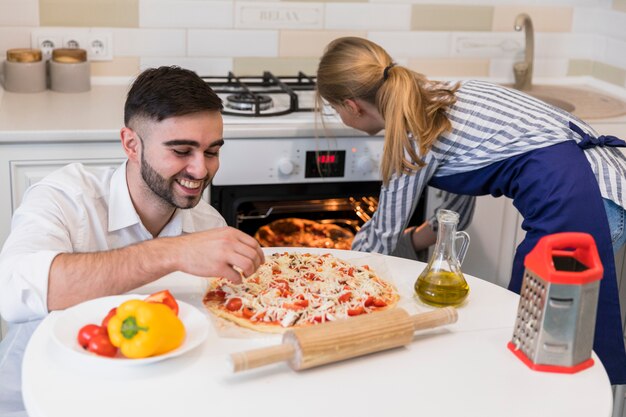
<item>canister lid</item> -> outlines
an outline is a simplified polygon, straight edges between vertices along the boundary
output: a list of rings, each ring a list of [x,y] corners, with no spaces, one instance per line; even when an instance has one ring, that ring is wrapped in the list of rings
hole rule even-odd
[[[17,48],[13,49],[6,50],[7,61],[12,62],[20,62],[25,63],[34,62],[38,62],[42,60],[42,54],[41,50],[37,49],[23,48]]]
[[[52,61],[60,63],[78,63],[87,61],[87,54],[86,50],[77,48],[60,48],[52,50]]]

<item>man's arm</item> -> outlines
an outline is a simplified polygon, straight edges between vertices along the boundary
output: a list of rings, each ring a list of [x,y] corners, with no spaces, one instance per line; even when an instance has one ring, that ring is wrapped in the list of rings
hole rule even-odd
[[[126,247],[109,251],[88,253],[61,253],[55,257],[51,264],[48,284],[47,304],[49,310],[63,309],[91,298],[123,293],[151,282],[174,271],[181,271],[204,277],[219,276],[238,282],[242,279],[232,266],[240,267],[246,276],[252,274],[264,260],[262,251],[255,239],[236,229],[228,227],[224,227],[177,237],[159,238],[143,242]]]
[[[181,270],[198,276],[222,276],[235,280],[240,278],[230,265],[235,265],[243,269],[246,274],[251,274],[263,258],[259,245],[252,237],[232,228],[219,228],[172,238],[155,239],[117,249],[108,249],[103,242],[96,243],[95,237],[77,219],[86,219],[86,214],[82,210],[83,205],[78,203],[56,188],[39,184],[29,189],[12,219],[12,229],[0,254],[0,313],[6,321],[21,322],[44,317],[50,310],[64,308],[82,301],[100,296],[122,293],[133,289],[175,270]]]

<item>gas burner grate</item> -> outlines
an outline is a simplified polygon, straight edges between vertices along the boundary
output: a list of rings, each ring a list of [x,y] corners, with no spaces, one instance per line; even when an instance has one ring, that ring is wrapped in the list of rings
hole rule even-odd
[[[226,105],[221,114],[228,115],[256,117],[277,116],[296,112],[314,111],[312,106],[308,107],[301,104],[298,93],[307,91],[311,92],[315,90],[315,77],[309,76],[301,72],[294,76],[277,76],[266,70],[262,76],[236,76],[230,71],[226,77],[218,76],[205,76],[201,77],[218,95],[227,93]],[[276,102],[275,98],[282,98],[287,104],[281,107],[271,104]],[[238,96],[243,103],[232,104],[234,96]]]
[[[249,111],[254,111],[257,107],[262,111],[266,110],[272,107],[272,100],[269,96],[261,94],[257,94],[237,93],[239,94],[228,95],[226,99],[226,106],[234,110]]]

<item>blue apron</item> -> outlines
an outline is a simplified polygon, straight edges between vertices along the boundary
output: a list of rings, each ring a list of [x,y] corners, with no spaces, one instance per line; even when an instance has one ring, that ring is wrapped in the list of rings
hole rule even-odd
[[[510,198],[523,217],[522,228],[527,232],[524,241],[517,247],[509,289],[519,293],[521,288],[524,270],[524,259],[541,237],[552,233],[572,231],[589,233],[594,237],[604,269],[604,275],[601,281],[594,341],[594,350],[604,364],[612,384],[626,384],[626,360],[612,244],[608,222],[597,180],[582,149],[600,145],[616,146],[612,143],[602,142],[604,137],[596,139],[581,131],[584,139],[578,144],[572,140],[538,149],[497,162],[478,170],[441,177],[433,177],[428,185],[453,193],[476,196],[490,194],[496,197],[503,195]],[[570,125],[576,132],[578,127]]]

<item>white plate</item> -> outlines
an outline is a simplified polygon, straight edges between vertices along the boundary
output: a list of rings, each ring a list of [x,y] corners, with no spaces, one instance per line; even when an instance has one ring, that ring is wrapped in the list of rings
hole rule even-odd
[[[108,365],[117,365],[128,366],[141,365],[159,361],[181,355],[195,348],[205,340],[208,334],[208,320],[202,313],[192,306],[184,302],[177,300],[179,305],[179,317],[186,328],[186,336],[182,345],[174,350],[158,356],[136,359],[131,359],[120,356],[112,358],[99,356],[84,349],[79,344],[77,340],[78,331],[86,324],[100,324],[111,308],[119,306],[122,302],[132,299],[145,299],[146,295],[120,295],[95,299],[77,305],[62,312],[54,325],[52,333],[53,339],[63,348],[81,357]]]

